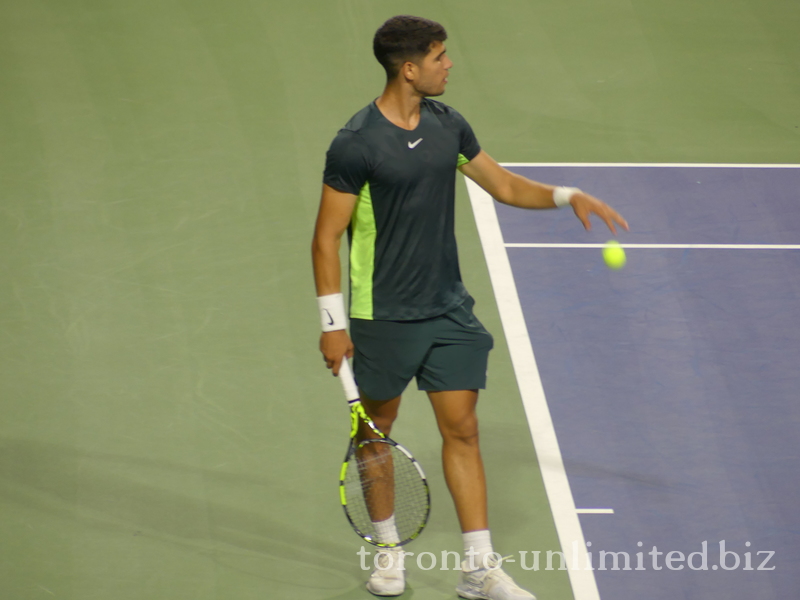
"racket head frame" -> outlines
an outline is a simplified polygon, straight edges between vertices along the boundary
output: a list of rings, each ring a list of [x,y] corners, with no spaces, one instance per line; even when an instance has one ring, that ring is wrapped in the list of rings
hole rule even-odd
[[[430,492],[427,479],[421,466],[409,451],[404,447],[385,435],[380,437],[367,439],[358,442],[352,437],[340,471],[339,489],[340,493],[340,498],[345,515],[353,530],[365,541],[379,548],[392,548],[402,546],[417,538],[426,527],[430,514],[431,507],[430,498]],[[361,530],[351,516],[348,509],[346,479],[351,456],[359,449],[367,445],[376,443],[387,444],[400,451],[414,466],[420,478],[425,494],[425,504],[424,515],[415,531],[398,542],[394,543],[381,543],[368,533]]]

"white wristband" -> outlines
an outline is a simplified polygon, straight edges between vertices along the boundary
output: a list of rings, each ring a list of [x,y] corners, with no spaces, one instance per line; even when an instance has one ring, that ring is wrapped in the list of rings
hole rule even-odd
[[[316,297],[320,313],[322,331],[326,332],[346,329],[347,324],[347,320],[343,297],[343,293],[339,293]]]
[[[572,187],[556,187],[553,192],[553,200],[557,208],[560,208],[569,204],[572,197],[578,193],[582,193],[580,189]]]

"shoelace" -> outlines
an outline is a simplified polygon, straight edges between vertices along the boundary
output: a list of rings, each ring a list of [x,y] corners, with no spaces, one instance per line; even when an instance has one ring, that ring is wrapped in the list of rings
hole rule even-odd
[[[503,561],[508,560],[506,559],[512,558],[513,555],[507,555],[509,556],[504,556],[497,559],[493,559],[494,557],[488,561],[486,568],[487,573],[491,571],[501,569]]]
[[[502,563],[514,555],[509,555],[500,558],[499,560],[490,561],[485,569],[480,569],[484,572],[479,575],[473,575],[481,584],[490,573],[494,573],[494,577],[502,579],[513,584],[513,581],[508,574],[501,570]]]

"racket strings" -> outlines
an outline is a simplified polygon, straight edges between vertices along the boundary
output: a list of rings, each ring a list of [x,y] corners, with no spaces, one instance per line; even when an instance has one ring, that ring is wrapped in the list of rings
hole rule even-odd
[[[398,534],[402,543],[415,536],[425,524],[429,508],[429,496],[427,486],[414,461],[395,445],[381,440],[374,440],[360,446],[350,455],[345,480],[346,510],[353,524],[365,537],[375,540],[376,533],[374,523],[385,520],[394,515]]]

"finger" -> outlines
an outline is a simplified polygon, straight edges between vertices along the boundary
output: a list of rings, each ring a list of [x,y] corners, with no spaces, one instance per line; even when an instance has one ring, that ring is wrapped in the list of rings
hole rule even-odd
[[[626,220],[618,213],[614,212],[613,217],[615,221],[627,231],[629,231],[629,226]]]
[[[588,212],[580,211],[575,211],[576,216],[580,220],[584,227],[587,231],[591,230],[591,223],[589,219]]]
[[[341,366],[341,363],[344,357],[340,357],[337,361],[333,361],[332,368],[333,375],[338,377]]]
[[[603,213],[599,215],[603,220],[611,231],[616,237],[617,233],[616,229],[612,220],[607,214]]]
[[[615,221],[621,225],[625,224],[624,221],[616,211],[607,205],[601,203],[594,211],[604,222],[612,233],[616,236],[617,232],[614,222]]]
[[[606,205],[605,209],[607,214],[610,215],[610,218],[627,231],[629,228],[627,221],[615,210],[607,205]]]

